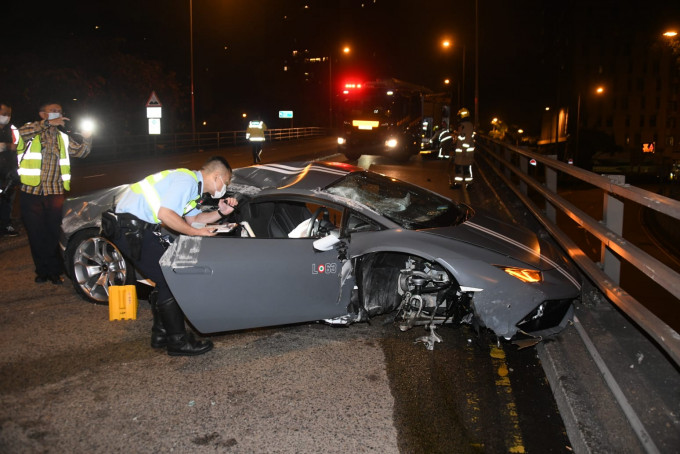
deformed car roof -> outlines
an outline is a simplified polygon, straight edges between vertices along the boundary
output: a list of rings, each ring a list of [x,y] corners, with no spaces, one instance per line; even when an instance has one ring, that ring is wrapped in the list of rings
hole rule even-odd
[[[351,172],[365,170],[353,165],[340,163],[318,162],[292,162],[283,164],[274,163],[234,169],[232,185],[245,186],[251,186],[262,189],[271,188],[291,188],[307,190],[312,190],[326,187]]]

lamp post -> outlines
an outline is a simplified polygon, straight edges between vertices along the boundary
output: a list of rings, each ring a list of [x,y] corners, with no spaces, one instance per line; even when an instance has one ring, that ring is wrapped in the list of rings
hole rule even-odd
[[[191,0],[189,1],[190,7],[190,72],[190,83],[191,105],[192,127],[192,141],[195,137],[196,128],[195,125],[195,109],[194,86],[194,68],[193,45],[193,1]]]
[[[580,127],[581,119],[580,120],[581,114],[581,100],[582,96],[579,90],[577,101],[577,112],[575,138],[575,154],[578,154],[579,138]],[[604,86],[597,86],[593,92],[598,95],[602,95],[605,91]]]
[[[460,77],[459,76],[457,99],[458,109],[460,109],[465,102],[465,71],[466,49],[466,45],[460,45],[463,51],[462,54],[462,73]],[[441,45],[444,49],[448,49],[454,46],[449,39],[445,39],[441,41]]]
[[[330,53],[328,58],[329,62],[329,129],[333,129],[333,94],[332,71],[332,65],[333,53]],[[342,50],[343,54],[348,54],[351,52],[351,48],[348,46],[344,46]]]
[[[474,102],[475,120],[474,125],[476,129],[479,123],[479,116],[478,99],[479,101],[478,83],[479,51],[478,53],[479,45],[478,20],[478,0],[475,0],[475,85]]]

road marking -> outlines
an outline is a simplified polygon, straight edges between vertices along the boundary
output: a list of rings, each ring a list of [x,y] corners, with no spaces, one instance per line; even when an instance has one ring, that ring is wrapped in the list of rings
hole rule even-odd
[[[516,404],[514,400],[508,369],[505,359],[505,351],[493,344],[490,347],[490,355],[492,359],[492,364],[496,369],[498,376],[496,379],[496,388],[497,394],[501,403],[501,411],[505,411],[504,419],[510,423],[505,431],[505,444],[509,453],[525,453],[525,449],[521,433]]]

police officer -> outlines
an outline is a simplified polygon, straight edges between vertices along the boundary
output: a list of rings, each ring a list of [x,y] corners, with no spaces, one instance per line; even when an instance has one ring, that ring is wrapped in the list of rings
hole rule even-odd
[[[212,342],[195,340],[185,329],[184,315],[169,289],[158,261],[166,250],[160,232],[160,225],[179,234],[195,236],[212,236],[217,233],[204,225],[216,222],[233,211],[238,202],[233,198],[222,199],[231,180],[232,170],[228,162],[223,157],[211,157],[198,172],[185,169],[166,170],[150,176],[130,186],[117,204],[114,214],[105,213],[101,219],[104,232],[146,277],[152,280],[156,286],[149,299],[152,308],[153,320],[151,346],[155,348],[166,348],[170,356],[194,356],[209,352],[213,347]],[[209,192],[213,198],[219,198],[218,211],[204,212],[197,208],[197,202],[203,192]],[[204,226],[194,228],[193,223]]]
[[[265,142],[265,132],[267,127],[263,120],[256,120],[250,121],[246,133],[246,138],[251,142],[252,150],[253,163],[257,164],[261,162],[261,156],[264,140]]]
[[[475,134],[473,125],[470,118],[470,113],[467,109],[463,108],[458,111],[457,117],[458,119],[458,127],[455,133],[455,146],[449,162],[448,170],[450,187],[454,188],[464,184],[466,186],[471,185],[473,181],[472,166],[474,159],[474,138]],[[454,171],[452,176],[452,170]]]

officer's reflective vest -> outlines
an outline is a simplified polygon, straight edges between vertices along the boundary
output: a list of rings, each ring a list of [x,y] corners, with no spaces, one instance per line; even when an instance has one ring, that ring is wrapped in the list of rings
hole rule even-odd
[[[38,186],[41,182],[42,147],[39,134],[33,138],[25,142],[20,137],[17,149],[18,171],[21,183],[30,186]],[[65,190],[70,190],[71,173],[70,172],[70,160],[68,152],[69,142],[69,136],[59,130],[58,141],[58,146],[60,153],[60,157],[59,161],[62,183]]]
[[[265,135],[264,131],[266,130],[266,126],[263,121],[250,121],[246,132],[247,134],[247,138],[251,141],[265,141]]]
[[[151,211],[155,223],[161,223],[157,216],[159,210],[161,206],[161,199],[154,185],[173,172],[183,172],[193,177],[198,183],[198,178],[194,172],[188,169],[182,168],[171,170],[165,170],[149,176],[139,182],[135,183],[130,186],[131,190],[136,193],[144,196]],[[191,200],[185,205],[183,215],[187,214],[197,206],[197,202],[201,194],[199,193],[195,198]]]

